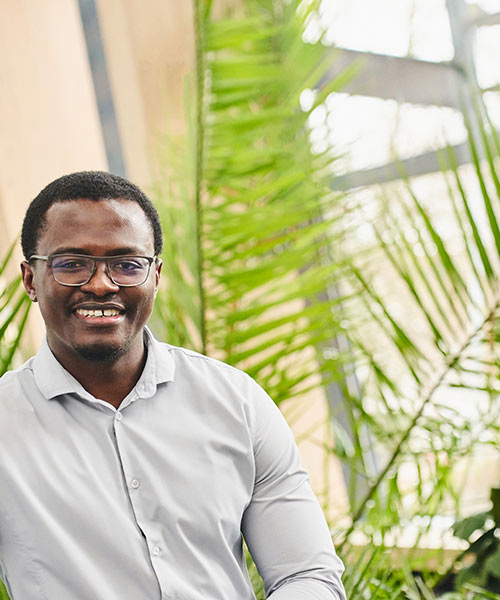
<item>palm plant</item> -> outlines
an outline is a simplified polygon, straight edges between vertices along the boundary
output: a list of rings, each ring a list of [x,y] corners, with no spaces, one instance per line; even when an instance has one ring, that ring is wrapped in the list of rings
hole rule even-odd
[[[500,231],[498,225],[500,194],[498,171],[500,148],[497,135],[477,96],[473,115],[465,113],[472,167],[459,168],[451,148],[442,156],[441,193],[427,207],[415,191],[412,182],[403,180],[378,199],[377,215],[372,222],[373,242],[369,259],[357,258],[353,260],[351,283],[358,304],[372,316],[367,324],[355,318],[361,307],[353,305],[350,336],[357,365],[364,368],[362,399],[355,406],[356,418],[368,424],[373,436],[381,446],[384,463],[354,511],[346,537],[360,525],[366,532],[390,533],[392,540],[409,525],[413,517],[459,511],[460,491],[457,487],[454,467],[462,457],[471,455],[479,445],[499,448],[498,350],[499,270]],[[476,121],[475,132],[471,124],[472,118]],[[410,469],[412,484],[407,484]]]
[[[329,190],[329,167],[334,158],[329,151],[319,156],[311,154],[306,124],[309,113],[349,76],[347,72],[319,92],[310,111],[300,111],[300,92],[317,82],[328,65],[324,46],[303,43],[301,33],[315,2],[306,7],[296,0],[289,2],[246,2],[240,18],[211,20],[209,3],[196,2],[198,72],[196,79],[197,102],[193,119],[189,183],[170,179],[168,189],[160,188],[158,202],[166,230],[165,268],[167,285],[161,292],[155,328],[162,337],[223,358],[226,362],[243,367],[263,384],[278,403],[318,384],[311,379],[318,371],[318,362],[309,349],[326,344],[340,332],[339,298],[328,292],[341,263],[331,260],[330,249],[343,233],[341,195]],[[325,359],[322,372],[333,372]]]
[[[383,541],[387,533],[395,539],[416,516],[431,517],[458,504],[459,492],[452,484],[455,463],[481,441],[477,428],[489,432],[481,440],[498,444],[496,353],[500,235],[496,215],[500,193],[496,166],[500,146],[486,115],[477,107],[478,138],[469,127],[471,157],[482,205],[473,204],[452,151],[442,157],[445,192],[439,199],[439,211],[421,201],[408,180],[369,200],[333,193],[329,187],[334,157],[330,151],[312,154],[307,123],[309,114],[354,73],[347,73],[317,92],[308,111],[299,110],[300,93],[316,85],[333,54],[330,48],[304,42],[302,33],[317,2],[250,0],[217,20],[211,15],[211,2],[195,2],[197,50],[196,105],[193,109],[188,174],[158,186],[158,201],[167,231],[166,287],[162,290],[154,325],[160,337],[216,356],[249,372],[267,389],[278,404],[295,396],[306,402],[308,389],[333,382],[342,391],[350,432],[334,421],[332,443],[325,445],[325,453],[336,453],[355,475],[350,486],[350,525],[343,532],[346,553],[351,533],[360,528],[371,540]],[[476,423],[466,420],[445,390],[469,390],[474,403],[482,392]],[[354,234],[369,212],[373,235],[362,245]],[[365,450],[369,442],[382,466],[370,467]],[[449,246],[458,242],[464,250],[456,258]],[[439,225],[445,218],[453,240]],[[426,534],[430,520],[426,519],[418,535]],[[480,145],[487,160],[480,161]],[[353,385],[354,365],[359,376]],[[405,484],[410,470],[413,482]]]
[[[395,272],[397,284],[406,290],[407,313],[420,316],[418,338],[410,325],[397,318],[374,279],[377,275],[373,270],[375,261],[372,253],[369,263],[353,267],[353,284],[359,290],[361,299],[374,316],[370,324],[376,326],[390,347],[385,348],[406,371],[407,390],[403,391],[400,383],[387,371],[381,352],[377,355],[366,346],[362,348],[372,367],[371,378],[392,422],[407,425],[405,437],[408,441],[417,424],[431,434],[441,415],[444,421],[454,425],[453,414],[439,415],[446,406],[434,401],[441,388],[462,388],[488,392],[489,400],[486,423],[494,432],[497,413],[495,382],[496,351],[495,336],[498,301],[499,232],[496,215],[500,198],[500,188],[495,165],[498,155],[496,132],[482,129],[482,140],[476,140],[469,127],[469,141],[477,183],[481,191],[482,207],[469,200],[463,178],[463,169],[458,168],[451,149],[443,158],[444,178],[447,185],[447,196],[439,196],[439,212],[424,206],[408,181],[390,201],[386,201],[372,227],[379,251]],[[478,157],[478,142],[482,145],[488,161],[481,163]],[[459,239],[464,251],[458,255],[449,248]],[[405,406],[389,403],[399,398],[412,400]],[[446,232],[440,231],[438,220],[443,230],[443,218],[446,218]],[[453,434],[463,435],[465,424]],[[454,438],[449,440],[450,447],[458,440]],[[419,240],[412,246],[410,238]],[[413,398],[409,392],[414,391],[418,396]]]
[[[13,278],[7,276],[8,268],[12,260],[12,256],[17,243],[13,243],[0,264],[0,376],[11,367],[16,353],[18,351],[26,324],[31,304],[23,288],[20,275]]]

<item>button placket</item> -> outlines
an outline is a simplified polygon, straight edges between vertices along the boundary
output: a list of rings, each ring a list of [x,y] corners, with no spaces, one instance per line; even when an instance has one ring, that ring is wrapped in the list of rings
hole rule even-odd
[[[130,498],[136,518],[137,524],[145,536],[151,559],[155,563],[160,560],[163,552],[161,546],[154,544],[151,540],[151,535],[156,537],[153,532],[149,531],[149,526],[143,522],[142,499],[140,491],[144,483],[137,477],[130,476],[136,469],[137,465],[128,464],[127,453],[123,454],[123,449],[122,444],[126,445],[127,429],[123,429],[124,425],[117,425],[123,421],[124,417],[122,410],[115,410],[114,418],[115,441],[120,458],[123,471],[125,475]],[[132,398],[131,402],[136,400]]]

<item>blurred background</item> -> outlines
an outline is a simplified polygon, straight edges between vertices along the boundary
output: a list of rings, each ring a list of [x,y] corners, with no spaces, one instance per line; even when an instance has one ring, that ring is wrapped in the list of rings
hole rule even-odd
[[[500,592],[500,404],[499,400],[500,212],[500,0],[48,0],[20,0],[0,5],[0,257],[0,373],[19,364],[39,346],[44,326],[22,292],[17,274],[21,254],[16,242],[27,205],[49,181],[74,170],[107,170],[128,178],[145,190],[157,205],[165,228],[164,279],[151,325],[159,338],[215,356],[249,372],[271,394],[292,427],[341,556],[347,564],[346,582],[349,598],[495,598]]]

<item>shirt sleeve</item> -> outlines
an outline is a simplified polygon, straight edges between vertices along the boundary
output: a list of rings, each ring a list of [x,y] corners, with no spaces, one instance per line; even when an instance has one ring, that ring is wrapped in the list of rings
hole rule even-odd
[[[328,527],[320,506],[310,486],[308,475],[301,466],[299,454],[293,436],[280,411],[266,393],[256,385],[252,389],[253,409],[253,436],[255,467],[255,481],[252,499],[244,514],[242,525],[242,532],[265,586],[265,590],[268,600],[345,600],[345,592],[341,580],[343,565],[335,552]]]

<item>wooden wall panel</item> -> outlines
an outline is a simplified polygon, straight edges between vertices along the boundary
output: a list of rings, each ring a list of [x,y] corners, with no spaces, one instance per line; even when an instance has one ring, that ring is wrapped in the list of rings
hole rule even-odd
[[[47,0],[43,2],[27,0],[0,3],[0,253],[4,252],[6,247],[19,234],[26,207],[43,186],[62,174],[82,169],[106,169],[107,165],[78,7],[77,0]],[[40,339],[43,329],[39,320],[31,324],[35,339]]]
[[[185,133],[184,98],[185,77],[192,70],[194,63],[194,45],[192,3],[175,0],[148,0],[146,5],[140,0],[98,0],[98,12],[109,72],[127,172],[130,179],[140,185],[147,185],[152,182],[158,160],[158,147],[167,139],[182,137]]]

